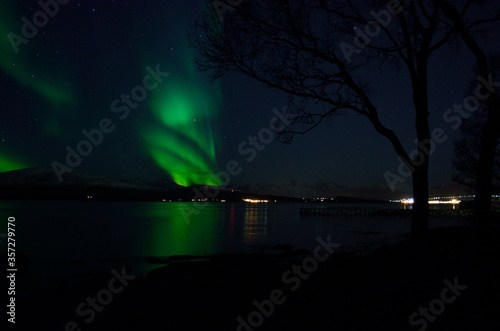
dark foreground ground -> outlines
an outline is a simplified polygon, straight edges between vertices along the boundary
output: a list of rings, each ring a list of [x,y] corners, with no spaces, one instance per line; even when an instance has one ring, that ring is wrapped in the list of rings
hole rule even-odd
[[[330,255],[324,262],[317,262],[314,252],[294,251],[286,247],[276,247],[276,254],[230,255],[215,256],[199,261],[185,256],[150,262],[164,263],[148,274],[131,279],[126,275],[115,277],[111,274],[94,276],[54,288],[17,296],[16,330],[359,330],[500,330],[500,226],[493,226],[486,236],[478,241],[473,229],[465,227],[432,230],[425,241],[410,239],[403,242],[387,246],[366,257],[354,254]],[[317,258],[324,260],[328,250],[318,245]],[[94,307],[85,298],[99,296]],[[119,270],[126,274],[133,275],[133,271]],[[81,302],[80,313],[75,309]],[[116,293],[108,297],[112,288]]]

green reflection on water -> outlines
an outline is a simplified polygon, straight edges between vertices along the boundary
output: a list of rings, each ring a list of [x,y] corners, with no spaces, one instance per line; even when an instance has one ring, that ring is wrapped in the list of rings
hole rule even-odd
[[[188,208],[201,207],[201,204],[191,203],[166,202],[152,204],[147,213],[147,217],[151,218],[149,222],[144,223],[151,227],[146,231],[147,235],[147,241],[144,246],[145,255],[152,256],[195,255],[209,255],[218,253],[217,248],[217,239],[221,225],[224,221],[223,217],[222,208],[217,204],[207,203],[206,207],[197,209],[200,214],[191,214],[188,224],[183,216],[182,210],[186,211]]]

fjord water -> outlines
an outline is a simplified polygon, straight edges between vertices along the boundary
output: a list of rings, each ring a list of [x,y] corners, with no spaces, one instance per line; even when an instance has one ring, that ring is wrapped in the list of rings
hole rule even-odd
[[[303,217],[299,215],[300,203],[207,203],[155,202],[106,202],[90,201],[1,201],[0,205],[2,229],[6,229],[7,217],[12,216],[16,218],[16,254],[27,256],[27,263],[23,273],[43,281],[71,275],[99,273],[126,266],[133,268],[135,275],[146,272],[159,265],[145,263],[144,258],[149,256],[162,257],[177,255],[209,255],[223,253],[271,251],[271,247],[277,245],[290,245],[294,248],[304,248],[312,251],[317,245],[316,239],[331,236],[331,242],[343,244],[338,250],[368,249],[384,242],[402,239],[410,229],[410,219],[403,217]],[[449,219],[430,219],[430,227],[467,224],[465,221]],[[192,210],[187,222],[183,214],[187,215]],[[388,208],[389,204],[375,206]]]

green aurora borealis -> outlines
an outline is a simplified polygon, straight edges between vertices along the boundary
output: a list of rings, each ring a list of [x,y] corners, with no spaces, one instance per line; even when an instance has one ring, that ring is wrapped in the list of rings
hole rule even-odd
[[[44,104],[44,111],[40,117],[44,119],[40,128],[41,133],[48,136],[57,136],[63,139],[62,119],[69,116],[74,116],[74,107],[77,102],[75,97],[77,93],[72,92],[67,82],[62,82],[56,81],[52,75],[46,71],[42,70],[40,65],[36,66],[28,55],[26,51],[21,51],[16,54],[9,40],[9,33],[16,31],[19,27],[19,23],[11,19],[17,16],[7,2],[0,3],[0,34],[3,38],[0,38],[0,69],[15,82],[22,89],[26,90],[28,94],[34,93]],[[0,172],[20,169],[32,166],[44,166],[36,163],[34,160],[27,161],[28,157],[22,157],[17,153],[9,151],[5,148],[0,149]],[[18,45],[18,49],[21,49],[27,45],[23,43]],[[13,111],[10,109],[5,109],[5,111]],[[36,53],[36,58],[40,55]],[[28,44],[32,41],[28,40]]]
[[[218,179],[214,176],[210,176],[210,172],[216,172],[217,167],[215,138],[213,130],[213,123],[222,104],[221,91],[213,86],[208,86],[197,78],[192,55],[186,51],[184,55],[185,74],[181,77],[168,77],[164,83],[154,91],[150,99],[150,109],[158,120],[153,128],[143,132],[149,153],[156,163],[167,172],[177,184],[184,186],[196,184],[219,185]]]
[[[196,54],[189,47],[188,42],[186,38],[176,40],[176,67],[171,70],[172,74],[159,87],[152,91],[151,95],[148,99],[148,108],[156,119],[152,127],[141,130],[147,145],[147,151],[156,164],[167,172],[177,185],[186,186],[198,184],[205,185],[220,185],[218,178],[210,174],[217,172],[216,149],[217,145],[216,121],[223,104],[222,91],[218,85],[209,84],[206,77],[201,75],[196,68],[195,59]],[[181,35],[185,34],[184,27],[174,26],[169,29]]]

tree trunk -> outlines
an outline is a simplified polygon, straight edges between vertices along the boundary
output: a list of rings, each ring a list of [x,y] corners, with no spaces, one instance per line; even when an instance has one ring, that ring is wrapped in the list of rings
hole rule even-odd
[[[432,153],[431,148],[432,143],[430,137],[430,132],[428,118],[429,114],[428,101],[427,78],[427,55],[423,54],[419,54],[417,58],[418,78],[414,79],[413,92],[413,100],[416,112],[415,122],[415,126],[417,137],[417,155],[413,158],[410,153],[414,167],[412,172],[413,186],[413,196],[414,202],[412,216],[412,234],[420,236],[426,233],[428,229],[428,203],[429,193],[428,174],[430,154]]]
[[[429,196],[428,183],[428,168],[425,164],[415,168],[415,169],[412,175],[413,183],[413,196],[414,200],[413,207],[411,222],[411,231],[413,235],[419,236],[426,233],[428,229],[428,200]]]
[[[476,224],[482,228],[488,225],[489,218],[491,207],[491,197],[493,193],[493,185],[492,181],[495,161],[495,154],[498,142],[500,131],[500,120],[499,101],[497,96],[491,96],[488,115],[483,131],[479,156],[477,166],[477,177],[475,191],[475,202]]]

